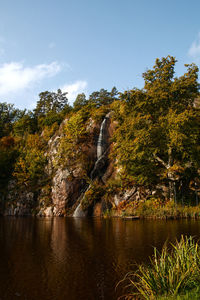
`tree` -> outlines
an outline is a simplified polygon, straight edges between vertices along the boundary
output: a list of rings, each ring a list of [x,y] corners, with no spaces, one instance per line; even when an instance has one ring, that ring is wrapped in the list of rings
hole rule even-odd
[[[108,92],[108,91],[104,89],[100,89],[100,91],[93,92],[89,97],[89,103],[93,104],[97,108],[103,105],[111,104],[113,101],[118,99],[117,97],[119,93],[118,92],[116,88],[117,87],[113,87],[111,91],[112,92]]]
[[[13,174],[13,176],[17,179],[17,183],[20,185],[24,185],[28,187],[39,187],[38,179],[39,181],[39,178],[41,183],[43,178],[44,180],[44,169],[47,162],[47,159],[45,155],[45,144],[42,138],[42,137],[37,134],[29,134],[26,139],[24,143],[19,150],[20,153],[15,164],[15,168]]]
[[[75,114],[71,116],[71,117],[66,124],[64,128],[64,134],[60,141],[60,144],[58,148],[58,154],[57,159],[54,164],[58,166],[66,167],[73,177],[73,172],[76,168],[81,166],[82,172],[81,176],[86,176],[88,169],[89,164],[88,157],[88,135],[87,128],[86,119],[82,113],[82,111],[80,111]]]
[[[73,106],[75,111],[78,111],[79,110],[86,105],[87,105],[88,101],[87,99],[86,101],[86,97],[84,93],[80,94],[78,94],[75,101],[74,100]]]
[[[21,113],[19,117],[13,124],[13,130],[12,130],[14,135],[23,136],[27,133],[29,133],[31,134],[35,132],[37,128],[36,119],[31,111],[29,111],[23,110],[25,111],[21,111]]]
[[[58,113],[62,111],[68,104],[68,100],[66,96],[67,93],[61,93],[63,92],[59,89],[58,88],[57,93],[53,92],[46,91],[39,94],[40,99],[37,101],[37,105],[35,110],[34,111],[36,116],[45,115],[52,111]]]
[[[174,69],[176,61],[174,57],[169,56],[160,60],[157,59],[154,67],[143,74],[145,84],[143,90],[134,89],[125,93],[121,96],[125,103],[121,111],[120,126],[116,133],[116,150],[118,158],[127,173],[138,183],[155,184],[161,180],[167,182],[169,186],[170,198],[175,196],[177,186],[180,185],[181,180],[188,174],[188,168],[193,171],[189,173],[194,177],[198,175],[197,171],[200,165],[199,141],[200,133],[199,110],[192,105],[199,94],[198,73],[198,69],[196,65],[186,65],[187,71],[184,75],[178,78],[174,76]]]
[[[56,94],[55,92],[50,92],[46,91],[39,94],[40,99],[37,101],[37,105],[34,111],[34,113],[38,121],[39,128],[44,127],[45,125],[49,126],[56,122],[60,124],[63,119],[65,114],[70,111],[70,106],[69,106],[67,97],[66,96],[67,93],[61,93],[63,92],[59,89],[58,89]]]
[[[14,138],[9,136],[4,136],[4,137],[0,139],[0,185],[0,192],[5,191],[5,187],[6,187],[8,182],[11,177],[11,176],[14,166],[15,161],[17,157],[17,151]]]
[[[21,110],[15,109],[13,104],[9,104],[5,102],[4,103],[0,103],[0,138],[4,136],[5,136],[9,135],[12,130],[13,123],[17,120]]]

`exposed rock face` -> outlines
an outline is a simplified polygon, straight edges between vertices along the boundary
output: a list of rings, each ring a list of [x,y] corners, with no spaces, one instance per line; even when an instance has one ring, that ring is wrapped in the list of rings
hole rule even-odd
[[[59,143],[62,136],[62,130],[60,129],[58,134],[51,138],[48,144],[49,148],[47,155],[49,164],[48,162],[47,172],[50,176],[52,173],[52,192],[51,194],[53,210],[53,215],[57,216],[61,216],[68,215],[70,211],[77,207],[76,203],[80,196],[83,190],[85,190],[86,182],[81,176],[82,170],[82,165],[77,165],[71,174],[67,168],[64,169],[60,168],[56,170],[54,168],[53,163],[57,156]],[[96,154],[95,135],[98,128],[92,119],[90,119],[87,128],[88,133],[90,136],[90,140],[88,144],[84,146],[90,161],[91,162],[95,162],[96,158]]]
[[[54,216],[53,211],[53,207],[51,206],[45,208],[41,208],[37,215],[39,217],[52,217]]]
[[[103,204],[99,202],[100,203],[97,203],[94,205],[93,214],[94,217],[101,217],[104,210],[103,208]]]
[[[82,188],[84,187],[85,181],[77,178],[73,178],[73,180],[68,180],[69,174],[67,170],[58,170],[52,181],[52,200],[54,208],[53,213],[57,216],[61,216],[66,214],[66,209],[72,207],[75,203],[78,198],[79,198]]]
[[[89,215],[97,216],[101,216],[108,207],[108,205],[101,194],[94,202],[89,203],[89,207],[85,209],[85,202],[82,207],[82,203],[85,199],[84,194],[92,192],[92,183],[97,182],[101,186],[105,186],[110,178],[115,180],[118,175],[119,170],[115,168],[114,163],[109,157],[109,153],[112,148],[111,138],[116,125],[111,119],[111,112],[104,117],[100,126],[95,123],[91,118],[87,125],[87,131],[90,137],[88,143],[84,145],[84,150],[87,154],[90,162],[93,167],[90,173],[91,185],[86,182],[82,175],[82,164],[76,166],[71,173],[67,168],[55,167],[54,162],[57,157],[60,140],[63,135],[63,127],[67,120],[62,123],[57,133],[49,140],[46,155],[48,162],[45,171],[48,177],[52,179],[50,185],[50,198],[46,202],[43,200],[46,195],[42,188],[40,191],[34,192],[22,189],[16,189],[16,183],[10,182],[7,205],[5,211],[5,215],[12,215],[16,216],[25,215],[30,215],[34,210],[37,216],[46,217],[73,215],[73,217],[85,217]],[[122,192],[116,192],[110,199],[113,204],[117,207],[121,202],[139,200],[143,195],[141,191],[134,186]]]
[[[97,179],[95,178],[101,179],[106,170],[106,169],[108,165],[108,156],[107,158],[109,144],[109,140],[108,129],[110,122],[110,113],[108,113],[103,120],[100,127],[100,130],[98,138],[96,152],[97,150],[96,157],[96,161],[93,169],[90,175],[91,180]],[[83,211],[81,204],[84,199],[84,194],[90,190],[91,186],[89,186],[85,192],[84,191],[79,199],[80,203],[73,213],[73,217],[84,217],[88,215],[90,213],[87,211]],[[93,210],[93,215],[96,214],[100,214],[101,209],[97,208]],[[97,203],[96,208],[98,205]],[[87,208],[90,209],[90,207]]]
[[[134,195],[135,199],[135,200],[139,200],[139,197],[136,187],[132,187],[131,189],[127,190],[124,191],[124,192],[117,194],[114,195],[114,202],[117,207],[120,203],[121,202],[125,200],[126,201],[128,201],[132,196],[132,199]]]
[[[52,217],[53,215],[53,210],[52,206],[48,206],[50,207],[47,207],[44,211],[45,216],[48,217]]]
[[[90,179],[95,179],[97,177],[102,177],[106,170],[108,163],[107,153],[105,153],[101,155],[95,163],[95,164],[90,176],[92,178]]]
[[[19,216],[30,215],[32,214],[32,210],[35,206],[35,196],[33,192],[28,191],[19,189],[17,191],[16,187],[16,183],[12,180],[9,184],[9,193],[8,191],[6,206],[4,211],[4,215],[7,216]]]

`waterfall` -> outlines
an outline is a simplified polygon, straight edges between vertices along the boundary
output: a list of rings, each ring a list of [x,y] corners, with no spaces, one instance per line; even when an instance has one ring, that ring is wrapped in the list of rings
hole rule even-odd
[[[105,142],[105,134],[106,124],[107,118],[106,116],[101,124],[100,131],[100,133],[98,138],[97,147],[97,160],[102,156],[105,150],[106,143]]]
[[[108,118],[109,120],[110,114],[107,114],[103,120],[100,127],[100,132],[98,137],[97,146],[97,159],[96,161],[93,169],[90,176],[91,180],[95,179],[97,176],[101,176],[98,174],[98,170],[102,168],[102,161],[105,160],[104,155],[103,155],[107,147],[106,132],[106,127]],[[82,193],[78,200],[79,204],[75,210],[73,214],[73,217],[83,217],[87,216],[87,212],[82,211],[81,202],[84,197],[85,193],[90,189],[91,185],[89,185],[86,190]]]

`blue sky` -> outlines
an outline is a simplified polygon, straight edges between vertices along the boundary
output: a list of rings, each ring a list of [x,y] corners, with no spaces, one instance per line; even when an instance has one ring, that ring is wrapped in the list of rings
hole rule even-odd
[[[115,85],[120,92],[135,87],[141,88],[143,84],[142,73],[153,66],[156,58],[160,58],[169,54],[175,56],[178,61],[176,69],[178,75],[185,73],[184,64],[194,62],[199,66],[200,60],[200,0],[167,0],[137,0],[56,0],[16,0],[0,0],[0,102],[14,103],[17,108],[34,108],[39,93],[46,90],[54,91],[60,88],[64,91],[68,91],[68,100],[72,103],[78,93],[84,92],[88,95],[94,91],[104,88],[109,90]]]

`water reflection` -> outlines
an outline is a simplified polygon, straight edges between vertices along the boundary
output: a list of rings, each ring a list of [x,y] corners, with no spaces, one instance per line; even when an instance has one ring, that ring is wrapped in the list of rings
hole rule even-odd
[[[115,285],[132,267],[133,262],[147,261],[149,256],[153,253],[153,246],[161,248],[167,238],[172,242],[182,234],[191,234],[200,237],[200,225],[199,221],[188,220],[180,221],[136,221],[116,219],[82,219],[46,218],[42,219],[26,218],[0,218],[0,253],[1,257],[0,280],[0,299],[13,299],[42,300],[55,299],[62,300],[66,299],[77,300],[117,299],[123,292],[122,288],[115,291]]]

